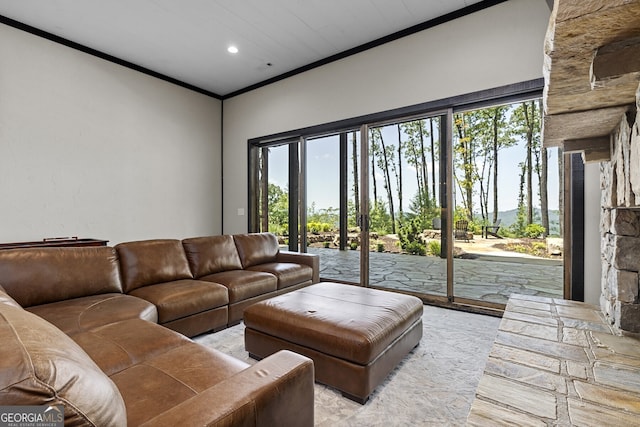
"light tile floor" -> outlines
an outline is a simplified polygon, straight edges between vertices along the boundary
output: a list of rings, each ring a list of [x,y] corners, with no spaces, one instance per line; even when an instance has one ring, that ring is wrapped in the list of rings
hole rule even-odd
[[[499,318],[430,306],[424,306],[423,323],[423,337],[419,346],[409,353],[381,385],[377,387],[366,404],[361,405],[343,397],[340,392],[319,384],[315,384],[315,425],[323,427],[430,426],[459,426],[464,425],[500,321]],[[218,332],[199,336],[194,340],[252,364],[256,362],[244,350],[244,325],[240,324]]]

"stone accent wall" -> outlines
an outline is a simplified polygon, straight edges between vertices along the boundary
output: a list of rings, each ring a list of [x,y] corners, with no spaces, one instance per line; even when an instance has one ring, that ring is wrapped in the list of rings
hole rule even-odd
[[[640,280],[639,276],[640,268],[640,113],[634,113],[623,118],[612,136],[612,154],[611,161],[601,163],[602,214],[601,220],[603,276],[602,281],[601,308],[611,323],[620,329],[633,332],[640,332]],[[640,107],[640,86],[636,95],[637,107]]]

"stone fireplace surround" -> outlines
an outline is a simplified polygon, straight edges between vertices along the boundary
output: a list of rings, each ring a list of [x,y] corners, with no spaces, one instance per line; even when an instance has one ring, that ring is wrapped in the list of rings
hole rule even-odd
[[[625,115],[611,137],[611,160],[600,163],[601,188],[602,192],[601,203],[602,208],[600,225],[601,241],[602,272],[600,306],[608,321],[617,328],[631,332],[640,332],[639,274],[640,269],[640,115],[636,111],[640,110],[640,86],[636,92],[636,110]]]

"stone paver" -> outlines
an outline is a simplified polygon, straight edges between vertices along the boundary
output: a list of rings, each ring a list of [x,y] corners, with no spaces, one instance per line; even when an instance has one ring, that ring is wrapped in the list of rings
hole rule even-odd
[[[494,257],[484,259],[480,257],[476,259],[454,259],[454,291],[456,297],[505,304],[512,293],[542,297],[563,298],[563,266],[556,261],[532,260],[525,258],[516,258],[501,260]],[[370,252],[369,285],[412,292],[446,296],[446,260],[437,257],[387,253]],[[308,252],[318,254],[320,258],[320,275],[323,279],[345,281],[359,283],[360,255],[358,251],[317,248],[308,248]]]

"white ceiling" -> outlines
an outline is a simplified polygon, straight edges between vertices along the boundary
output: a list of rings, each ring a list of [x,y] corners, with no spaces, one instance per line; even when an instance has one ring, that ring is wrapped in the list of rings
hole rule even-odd
[[[0,0],[0,15],[17,21],[221,96],[226,95],[378,39],[476,3],[481,0],[181,0]],[[234,55],[227,52],[227,47],[232,44],[238,46],[239,52]]]

